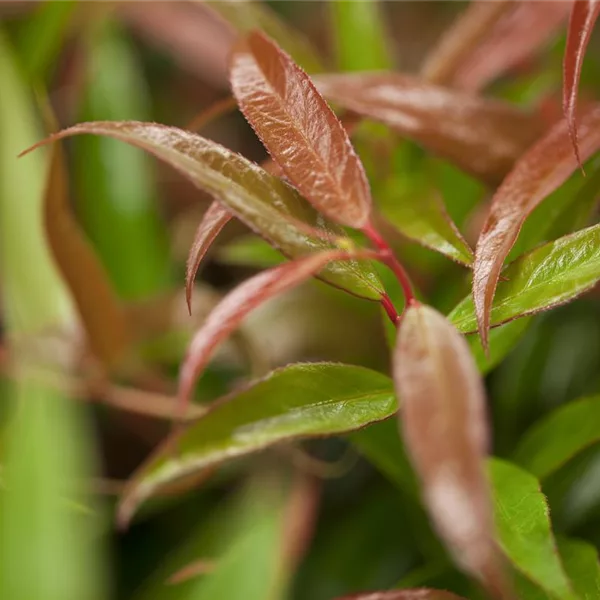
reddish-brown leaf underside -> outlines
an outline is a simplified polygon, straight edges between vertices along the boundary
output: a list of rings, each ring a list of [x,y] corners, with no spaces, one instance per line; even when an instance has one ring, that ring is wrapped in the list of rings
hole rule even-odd
[[[510,7],[480,41],[476,48],[463,56],[464,60],[457,66],[451,83],[461,89],[474,92],[480,90],[512,68],[535,55],[561,28],[568,15],[571,1],[544,1],[518,0],[510,3]],[[482,0],[481,4],[495,4]]]
[[[195,277],[200,264],[206,253],[219,233],[227,223],[231,220],[232,216],[230,212],[218,202],[214,201],[210,206],[204,215],[196,231],[191,249],[188,258],[186,268],[186,300],[189,312],[191,315],[191,306],[193,286]]]
[[[191,341],[181,369],[179,380],[179,396],[182,415],[189,401],[196,381],[205,368],[218,345],[233,331],[252,310],[269,299],[294,287],[318,273],[331,261],[372,256],[368,251],[357,254],[350,254],[342,250],[332,250],[313,254],[295,261],[286,263],[260,273],[245,281],[225,296],[210,314],[204,324]]]
[[[321,91],[329,100],[363,116],[381,122],[483,180],[495,185],[509,172],[515,161],[523,152],[541,133],[541,125],[535,118],[503,102],[481,98],[430,84],[414,77],[396,73],[349,74],[320,76],[314,80]]]
[[[422,588],[417,589],[393,590],[388,591],[372,592],[362,593],[336,599],[338,600],[464,600],[463,598],[446,591]]]
[[[305,72],[271,40],[261,33],[253,32],[235,49],[230,62],[230,78],[233,92],[243,113],[273,158],[281,167],[288,179],[318,210],[331,219],[344,225],[360,228],[368,222],[371,208],[370,192],[364,169],[342,125]]]
[[[581,159],[579,153],[577,131],[577,101],[578,89],[582,66],[585,54],[593,29],[596,20],[600,11],[600,2],[596,0],[573,0],[563,65],[563,110],[569,125],[569,130],[573,146],[578,163],[581,164]]]
[[[434,523],[458,564],[468,572],[477,577],[494,597],[503,597],[507,590],[500,557],[495,544],[492,503],[484,468],[488,439],[484,386],[466,341],[442,315],[430,307],[414,304],[407,309],[400,326],[393,367],[396,392],[401,401],[400,419],[407,448],[422,484],[424,498]]]
[[[526,218],[537,205],[568,178],[578,166],[569,141],[568,124],[563,120],[557,124],[521,158],[496,192],[492,200],[489,213],[477,243],[473,271],[473,294],[479,330],[483,346],[487,349],[491,307],[501,269],[505,259],[516,240]],[[600,147],[600,105],[594,105],[582,116],[579,130],[580,154],[583,161]]]

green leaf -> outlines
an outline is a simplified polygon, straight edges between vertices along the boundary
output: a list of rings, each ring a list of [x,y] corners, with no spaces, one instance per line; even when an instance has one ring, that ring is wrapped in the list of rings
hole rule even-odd
[[[565,568],[576,592],[581,600],[594,600],[600,597],[600,568],[597,549],[590,544],[581,540],[558,537],[557,540],[559,552]]]
[[[273,372],[264,379],[257,381],[241,392],[236,392],[213,405],[208,414],[189,427],[175,440],[170,440],[156,452],[134,477],[128,492],[124,495],[120,510],[120,519],[127,521],[135,508],[161,486],[180,477],[232,458],[261,450],[279,442],[305,437],[337,434],[355,430],[390,416],[398,409],[390,378],[367,369],[337,364],[317,363],[293,365]],[[172,443],[177,443],[177,456],[173,450]]]
[[[503,551],[516,569],[549,594],[551,598],[558,599],[572,600],[576,598],[557,553],[555,541],[551,529],[548,506],[536,478],[511,463],[494,458],[488,461],[489,475],[493,486],[495,505],[495,516],[499,542]]]
[[[212,195],[230,209],[233,214],[276,246],[287,256],[296,258],[321,249],[330,248],[332,244],[297,226],[299,222],[324,229],[328,235],[343,236],[343,231],[327,223],[292,187],[241,156],[217,144],[190,132],[153,123],[128,122],[100,122],[79,124],[52,136],[40,144],[48,143],[69,136],[88,133],[115,138],[141,148],[161,159],[179,171],[197,186]],[[379,301],[383,291],[377,276],[371,268],[356,261],[337,261],[329,265],[321,274],[322,279],[361,297]]]
[[[437,191],[427,182],[412,173],[404,177],[397,176],[390,179],[380,197],[379,207],[386,218],[402,235],[465,265],[470,265],[474,259],[472,251],[449,216]]]
[[[503,280],[498,283],[491,311],[491,325],[495,326],[523,316],[536,313],[570,301],[594,286],[600,277],[600,224],[561,238],[536,249],[512,263],[502,273]],[[464,332],[471,332],[477,330],[477,326],[472,297],[467,297],[450,313],[449,318],[458,329]]]
[[[335,52],[338,68],[343,71],[387,70],[393,68],[393,62],[391,58],[389,40],[384,23],[381,4],[376,0],[341,0],[328,3],[333,29],[333,35],[335,42]]]
[[[266,268],[274,266],[281,263],[284,259],[281,254],[261,238],[253,235],[244,235],[234,240],[216,251],[216,259],[225,264],[239,266],[246,266],[260,268]]]
[[[309,73],[316,73],[324,71],[322,61],[307,39],[299,32],[283,21],[264,3],[256,1],[232,2],[205,0],[201,3],[209,6],[240,33],[246,33],[256,29],[263,31],[276,41],[285,50]]]
[[[117,289],[123,297],[135,299],[166,289],[171,278],[167,233],[159,211],[156,183],[151,159],[130,147],[100,137],[85,137],[75,141],[74,159],[77,211],[87,233],[95,246]],[[80,114],[81,120],[113,120],[134,118],[140,120],[149,117],[148,94],[141,70],[130,42],[115,22],[104,21],[93,23],[86,37],[85,88]]]
[[[521,465],[539,478],[545,478],[557,470],[567,462],[590,446],[600,441],[600,432],[597,426],[600,418],[600,396],[594,396],[569,403],[557,409],[533,426],[522,439],[513,457],[515,462]]]

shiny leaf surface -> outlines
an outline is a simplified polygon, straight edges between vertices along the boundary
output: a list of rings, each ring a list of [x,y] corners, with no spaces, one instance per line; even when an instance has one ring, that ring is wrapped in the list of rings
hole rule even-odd
[[[577,124],[577,98],[582,66],[588,44],[597,18],[600,13],[600,2],[596,0],[573,0],[568,30],[567,44],[565,51],[563,69],[563,108],[569,127],[569,131],[577,160],[581,162],[578,145]]]
[[[515,161],[540,133],[539,125],[536,119],[502,102],[479,98],[433,85],[413,77],[397,73],[370,73],[365,74],[323,75],[315,79],[319,89],[328,100],[365,117],[381,122],[488,183],[497,184],[509,171]]]
[[[141,148],[167,163],[180,172],[199,188],[212,195],[248,226],[270,241],[286,255],[293,258],[305,255],[316,250],[329,248],[330,244],[322,239],[312,237],[295,225],[300,222],[321,228],[331,235],[344,235],[341,231],[327,224],[293,188],[239,155],[198,135],[175,128],[156,124],[130,121],[85,123],[69,128],[44,140],[40,145],[78,134],[92,134],[112,137]],[[378,278],[371,269],[354,261],[336,262],[328,266],[321,275],[323,279],[356,295],[376,300],[380,299],[382,290]]]
[[[517,570],[548,593],[552,599],[575,600],[576,599],[559,558],[550,523],[548,506],[535,477],[511,463],[497,459],[491,459],[488,464],[495,502],[495,515],[499,541],[503,551]]]
[[[490,313],[490,322],[493,327],[519,317],[539,312],[570,301],[593,287],[600,278],[600,225],[596,225],[539,247],[510,264],[502,273],[503,280],[499,282]],[[467,297],[450,313],[449,318],[461,332],[471,332],[477,330],[477,320],[472,297]]]
[[[478,240],[474,265],[473,294],[482,343],[486,348],[493,299],[501,269],[505,259],[516,240],[521,227],[530,212],[548,195],[565,181],[577,167],[568,138],[568,127],[564,121],[555,126],[522,157],[494,195],[489,213]],[[600,106],[595,106],[586,113],[581,122],[580,131],[580,152],[583,161],[600,147]]]
[[[397,408],[392,383],[386,376],[364,368],[326,363],[294,365],[281,369],[214,404],[206,415],[184,431],[177,440],[178,454],[173,453],[173,440],[162,446],[135,475],[130,488],[122,500],[120,515],[121,521],[127,521],[137,506],[161,486],[183,475],[197,471],[232,458],[260,450],[282,441],[297,438],[335,434],[355,430],[393,415]]]
[[[370,191],[364,170],[344,128],[306,74],[272,41],[261,33],[253,32],[235,50],[230,63],[230,81],[240,109],[274,159],[297,189],[325,216],[344,225],[360,228],[368,223],[371,206]]]
[[[443,316],[433,309],[422,305],[409,306],[403,318],[394,355],[394,381],[397,394],[401,399],[401,422],[406,446],[423,486],[423,494],[431,516],[457,563],[464,569],[479,579],[493,596],[500,596],[508,591],[495,545],[491,500],[484,469],[484,459],[488,443],[484,387],[466,341]]]
[[[516,462],[541,479],[547,477],[584,450],[600,441],[600,433],[598,426],[600,415],[600,396],[594,396],[569,403],[555,410],[532,427],[521,440],[513,458]]]

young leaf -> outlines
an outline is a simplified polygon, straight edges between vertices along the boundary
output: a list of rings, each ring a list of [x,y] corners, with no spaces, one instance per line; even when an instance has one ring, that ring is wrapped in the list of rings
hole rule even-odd
[[[572,2],[559,0],[550,2],[532,2],[528,0],[509,3],[509,8],[479,42],[476,48],[464,55],[461,63],[456,65],[451,82],[454,86],[467,91],[474,92],[482,89],[514,67],[532,57],[557,34],[568,14]],[[494,4],[486,1],[479,4]]]
[[[496,523],[498,530],[498,539],[503,551],[516,569],[541,588],[553,599],[570,600],[576,599],[559,558],[550,524],[548,507],[545,498],[535,477],[508,462],[497,459],[490,459],[488,463],[490,477],[494,494]]]
[[[191,315],[191,306],[193,286],[195,277],[200,264],[206,253],[219,233],[232,217],[229,211],[218,202],[214,201],[206,211],[196,231],[193,243],[189,253],[186,268],[186,298],[188,309]]]
[[[473,294],[479,330],[483,345],[486,349],[492,304],[503,262],[516,240],[521,227],[529,213],[550,193],[565,181],[577,167],[568,138],[567,123],[560,122],[522,157],[494,195],[488,216],[477,243],[473,279]],[[580,150],[583,161],[600,147],[600,106],[595,106],[582,117],[580,132]]]
[[[271,40],[259,32],[252,32],[234,53],[230,65],[230,77],[233,93],[242,112],[270,153],[289,179],[316,208],[330,219],[344,225],[360,228],[368,223],[371,207],[370,191],[364,170],[344,128],[306,74]]]
[[[569,403],[557,409],[536,424],[524,436],[514,454],[514,460],[540,479],[546,478],[575,456],[594,444],[600,442],[600,433],[598,425],[600,414],[600,396],[594,396]]]
[[[195,382],[206,366],[215,349],[242,321],[252,310],[269,299],[294,287],[321,271],[326,264],[334,260],[341,260],[352,257],[347,252],[340,250],[329,250],[307,256],[292,262],[285,263],[260,273],[245,281],[227,295],[210,314],[202,327],[195,335],[191,342],[185,359],[182,365],[179,380],[179,396],[182,402],[189,403]]]
[[[515,161],[540,134],[540,125],[535,118],[505,103],[476,97],[436,86],[410,76],[396,73],[369,73],[363,74],[322,75],[314,79],[324,97],[346,109],[385,124],[467,171],[487,182],[495,185],[508,173]]]
[[[361,593],[356,595],[345,596],[336,600],[466,600],[448,591],[420,588],[418,589],[394,590],[378,592]]]
[[[579,152],[577,132],[577,101],[578,89],[582,66],[586,50],[597,18],[600,13],[600,0],[573,0],[568,30],[567,43],[564,56],[563,109],[568,123],[571,139],[577,160],[581,164]]]
[[[294,365],[283,368],[213,404],[209,412],[184,431],[177,440],[169,440],[134,475],[131,485],[122,499],[120,510],[120,522],[127,522],[136,507],[160,487],[178,478],[235,457],[261,450],[282,441],[305,437],[336,434],[355,430],[393,415],[398,410],[391,380],[385,376],[367,369],[337,364],[319,363]],[[172,445],[176,441],[179,451],[178,455],[173,454]]]
[[[316,250],[330,248],[331,244],[320,238],[310,236],[297,225],[307,223],[312,227],[321,227],[331,238],[344,233],[323,220],[292,187],[239,155],[198,135],[175,128],[156,124],[128,121],[83,123],[54,134],[30,149],[73,135],[92,134],[112,137],[143,149],[175,168],[195,185],[213,196],[249,227],[267,239],[287,256],[294,258],[308,254]],[[383,290],[373,270],[354,261],[337,262],[328,266],[320,275],[323,279],[358,296],[379,301]]]
[[[466,341],[441,314],[427,306],[411,305],[403,316],[394,357],[394,378],[397,395],[401,398],[401,422],[408,451],[422,481],[424,497],[432,518],[458,564],[481,581],[493,596],[500,597],[507,592],[507,585],[495,544],[491,499],[484,470],[484,459],[488,443],[484,387]]]

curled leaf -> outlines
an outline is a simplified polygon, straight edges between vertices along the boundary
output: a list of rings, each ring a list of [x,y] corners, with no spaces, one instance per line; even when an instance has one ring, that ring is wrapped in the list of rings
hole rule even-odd
[[[503,263],[516,240],[522,225],[529,213],[547,196],[567,179],[577,166],[569,142],[568,125],[564,122],[559,122],[521,158],[494,195],[489,213],[477,243],[474,266],[473,293],[479,330],[483,346],[487,349],[491,309],[494,295]],[[600,106],[596,105],[582,117],[580,131],[580,154],[584,160],[600,147]]]
[[[179,380],[179,395],[181,402],[187,404],[191,396],[195,382],[204,369],[217,346],[238,326],[248,313],[267,300],[296,286],[320,271],[331,261],[349,259],[353,256],[342,250],[329,250],[307,256],[301,259],[283,264],[262,272],[245,281],[227,295],[210,314],[203,326],[195,335],[190,345],[181,369]]]
[[[324,75],[317,77],[315,81],[320,91],[329,100],[364,117],[379,121],[436,153],[488,183],[497,184],[509,171],[515,161],[540,134],[540,125],[535,118],[503,102],[481,98],[433,85],[413,77],[397,73],[362,73],[360,74]]]
[[[329,218],[344,225],[360,228],[368,223],[371,207],[370,191],[364,170],[344,128],[304,71],[270,39],[258,32],[252,32],[234,53],[230,65],[230,78],[233,92],[240,109],[270,153],[292,183],[317,209]]]
[[[190,314],[194,279],[200,264],[206,253],[219,233],[232,217],[229,211],[218,202],[214,201],[205,213],[196,231],[191,249],[188,258],[186,268],[186,300]]]
[[[62,138],[82,134],[102,135],[120,140],[143,149],[172,166],[199,188],[207,192],[229,209],[231,213],[283,252],[286,256],[294,258],[333,246],[326,238],[343,237],[343,232],[322,218],[292,187],[245,158],[203,137],[174,127],[133,121],[81,123],[53,135],[26,151]],[[382,293],[381,285],[373,270],[350,260],[343,262],[337,261],[327,266],[320,275],[324,280],[357,296],[379,301]],[[309,234],[317,229],[323,230],[323,238]]]
[[[569,131],[577,161],[581,166],[581,160],[579,153],[576,116],[578,87],[585,53],[592,33],[595,22],[600,12],[600,2],[596,0],[573,0],[568,30],[567,44],[565,51],[563,69],[563,109],[569,125]]]
[[[484,461],[488,443],[488,432],[485,411],[485,393],[482,381],[466,341],[444,317],[432,308],[415,304],[408,308],[401,324],[394,356],[394,378],[397,395],[402,399],[400,417],[407,449],[422,483],[424,497],[431,516],[457,563],[468,572],[477,577],[494,597],[505,597],[507,586],[494,539],[491,496],[485,474]]]

